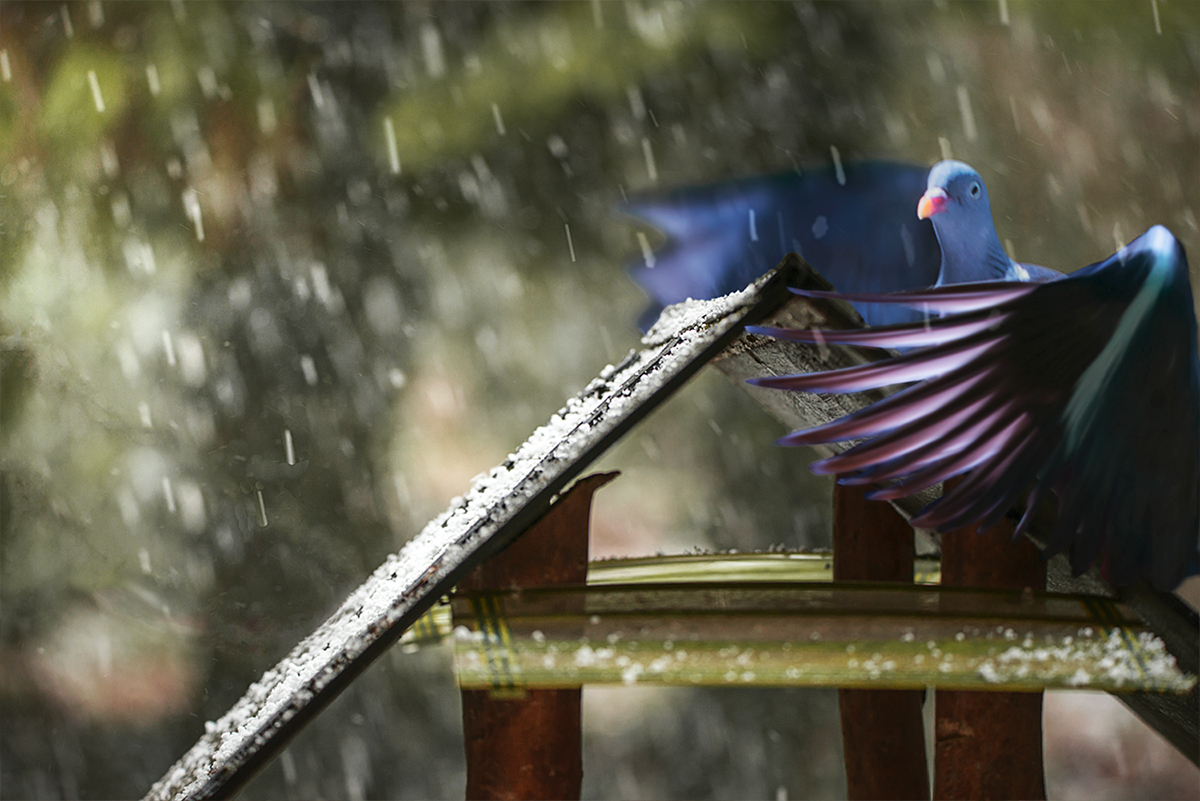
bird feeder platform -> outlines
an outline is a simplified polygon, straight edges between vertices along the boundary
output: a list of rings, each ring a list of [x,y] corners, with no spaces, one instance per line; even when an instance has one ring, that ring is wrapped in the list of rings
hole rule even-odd
[[[783,644],[807,651],[792,666],[814,683],[846,685],[847,669],[860,671],[849,685],[876,686],[890,672],[900,686],[922,686],[946,664],[958,677],[975,676],[973,687],[1005,687],[1036,673],[1044,629],[1067,649],[1055,663],[1070,666],[1075,654],[1088,654],[1093,666],[1109,656],[1114,632],[1132,661],[1170,655],[1178,668],[1151,692],[1120,693],[1121,699],[1194,761],[1199,750],[1196,684],[1181,695],[1157,690],[1183,688],[1200,669],[1197,615],[1173,596],[1141,586],[1116,589],[1092,576],[1074,579],[1050,562],[1050,590],[1094,596],[1092,600],[914,587],[906,590],[737,582],[725,586],[621,584],[510,594],[491,587],[455,601],[480,647],[480,665],[489,659],[485,597],[502,603],[511,641],[514,630],[531,643],[576,643],[571,660],[579,656],[579,637],[588,636],[596,663],[572,681],[641,679],[655,675],[655,660],[694,664],[696,673],[716,678],[720,648],[707,651],[688,645],[697,611],[722,605],[744,625],[759,618],[761,637],[733,682],[766,670],[782,684],[801,679],[788,674]],[[849,326],[857,324],[853,312],[842,303],[798,298],[787,287],[829,289],[827,282],[792,254],[779,267],[742,291],[714,300],[669,307],[638,349],[600,375],[399,552],[391,556],[321,625],[259,679],[223,717],[207,723],[199,740],[149,791],[150,800],[230,797],[282,750],[289,740],[458,584],[541,520],[590,464],[709,362],[738,382],[747,377],[830,369],[875,358],[870,352],[846,348],[798,348],[744,333],[746,324]],[[814,396],[747,388],[768,411],[793,428],[813,426],[841,416],[876,400],[874,395]],[[730,621],[711,614],[706,642],[740,642]],[[548,655],[548,647],[531,659],[520,656],[521,681],[527,686]],[[1083,678],[1065,667],[1033,687]],[[901,515],[912,515],[928,498],[914,498],[895,504]],[[481,667],[478,686],[495,686],[495,675]],[[643,637],[648,612],[654,616],[654,637]],[[613,647],[612,661],[598,659],[596,650]],[[883,659],[885,641],[896,655]],[[878,622],[888,607],[898,611]]]

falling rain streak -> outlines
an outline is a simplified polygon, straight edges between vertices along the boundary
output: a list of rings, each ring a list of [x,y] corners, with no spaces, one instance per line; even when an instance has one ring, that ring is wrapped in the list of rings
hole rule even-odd
[[[390,166],[392,174],[397,175],[401,174],[401,164],[393,121],[390,117],[384,117],[384,127],[386,143]]]
[[[91,90],[94,103],[97,112],[101,113],[105,113],[105,105],[96,73],[94,70],[89,70],[87,76]]]
[[[161,86],[157,66],[153,63],[146,65],[146,71],[148,87],[151,95],[157,97],[161,91]]]
[[[5,47],[5,49],[0,49],[0,78],[5,82],[11,82],[12,76],[9,58],[8,51]]]
[[[649,180],[653,183],[657,183],[658,179],[658,174],[650,139],[644,136],[641,140],[641,144],[646,165],[646,169]]]
[[[176,366],[176,354],[172,337],[169,331],[165,329],[161,332],[162,342],[168,365],[172,367]]]
[[[576,256],[569,225],[570,224],[564,223],[564,227],[570,256],[572,263],[576,263]]]
[[[268,526],[268,521],[263,494],[261,489],[257,489],[256,492],[260,525],[264,528]]]
[[[285,429],[284,434],[284,438],[286,462],[289,466],[295,465],[296,461],[293,439],[290,429]]]
[[[491,109],[493,118],[497,132],[500,136],[506,136],[506,130],[501,113],[500,109],[497,103],[491,103]]]
[[[647,268],[653,268],[656,263],[656,258],[648,240],[644,232],[638,231],[636,235],[637,240],[641,249],[644,262]]]
[[[307,82],[313,102],[315,108],[320,109],[324,108],[324,97],[319,82],[315,73],[310,72],[307,76]]]
[[[176,513],[176,504],[175,495],[172,488],[172,483],[169,477],[163,476],[161,481],[162,487],[162,491],[168,512],[172,514]]]
[[[841,160],[839,149],[835,146],[830,147],[831,158],[834,164],[837,182],[840,186],[844,186],[846,182],[844,167]]]
[[[186,215],[193,223],[195,235],[198,242],[204,242],[205,238],[205,233],[201,213],[201,209],[198,194],[196,190],[192,188],[188,188],[184,192],[182,197]]]
[[[306,384],[310,386],[315,386],[318,381],[318,375],[313,358],[306,354],[300,357],[300,365]]]
[[[977,137],[977,133],[975,121],[968,90],[965,85],[960,84],[957,88],[957,97],[964,130],[964,134],[968,142],[974,142]]]

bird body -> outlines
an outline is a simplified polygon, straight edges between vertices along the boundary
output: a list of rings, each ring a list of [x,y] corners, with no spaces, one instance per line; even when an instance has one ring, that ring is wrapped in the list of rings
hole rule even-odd
[[[1180,242],[1163,226],[1155,226],[1111,256],[1068,275],[1009,259],[996,234],[986,188],[977,172],[961,162],[946,161],[931,168],[921,196],[912,198],[910,184],[872,203],[843,194],[844,211],[893,208],[906,201],[911,215],[930,222],[938,249],[923,241],[918,259],[899,258],[889,238],[898,225],[894,210],[872,218],[871,224],[838,220],[871,255],[892,249],[878,264],[902,267],[886,275],[871,275],[866,257],[810,261],[839,291],[800,293],[841,298],[854,303],[873,328],[839,331],[751,328],[751,332],[794,341],[900,349],[891,359],[829,372],[751,379],[759,386],[806,392],[852,392],[898,384],[910,384],[879,402],[830,423],[783,437],[781,444],[796,445],[863,440],[843,452],[812,464],[814,472],[838,474],[843,483],[877,485],[869,496],[882,500],[899,498],[960,475],[962,480],[913,519],[913,524],[947,531],[973,525],[989,530],[1031,486],[1018,536],[1043,498],[1057,496],[1058,518],[1046,555],[1067,551],[1077,574],[1099,560],[1108,579],[1123,585],[1145,577],[1158,589],[1169,589],[1200,570],[1200,359],[1197,354],[1197,329],[1186,257]],[[746,266],[701,257],[738,258],[737,232],[718,232],[713,208],[744,189],[717,185],[694,204],[687,194],[672,196],[666,270],[714,276],[713,287],[745,276]],[[795,198],[758,196],[741,208],[784,209],[803,225],[821,202],[803,191]],[[854,192],[885,192],[885,185],[868,170]],[[670,296],[662,280],[650,294],[657,300]],[[870,225],[883,226],[879,241],[868,241]],[[768,185],[777,194],[796,180]],[[706,210],[690,220],[689,208]],[[889,310],[908,309],[907,319]]]

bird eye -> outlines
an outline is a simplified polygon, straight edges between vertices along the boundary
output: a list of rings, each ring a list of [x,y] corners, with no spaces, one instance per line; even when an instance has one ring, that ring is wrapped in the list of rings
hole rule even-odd
[[[981,185],[977,182],[973,182],[969,188],[969,193],[972,198],[978,198],[981,193]]]

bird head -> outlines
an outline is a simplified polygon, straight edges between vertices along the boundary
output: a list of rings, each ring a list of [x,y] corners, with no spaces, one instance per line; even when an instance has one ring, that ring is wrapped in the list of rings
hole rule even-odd
[[[927,178],[927,190],[918,203],[918,218],[931,220],[942,251],[942,261],[937,284],[943,284],[1006,279],[1012,264],[998,238],[992,217],[987,189],[978,173],[968,165],[957,161],[943,161],[934,165]]]
[[[978,173],[968,165],[958,161],[949,160],[939,162],[931,169],[927,181],[927,190],[918,203],[918,217],[923,220],[940,215],[953,215],[941,220],[935,220],[935,228],[939,223],[948,222],[952,219],[975,220],[982,217],[991,222],[990,204],[986,187]]]

